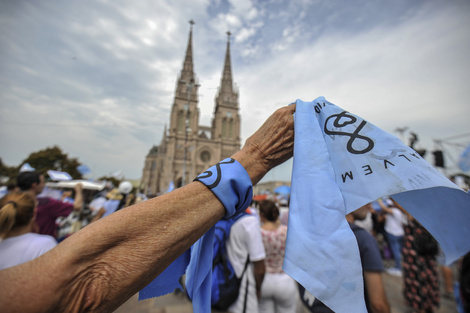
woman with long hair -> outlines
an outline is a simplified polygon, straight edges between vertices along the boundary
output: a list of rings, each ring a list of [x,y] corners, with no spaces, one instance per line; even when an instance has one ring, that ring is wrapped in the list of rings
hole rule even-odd
[[[266,271],[261,288],[261,297],[259,303],[259,309],[260,313],[274,312],[279,313],[294,313],[296,310],[296,305],[298,297],[298,291],[295,281],[282,270],[284,256],[287,231],[287,227],[281,224],[279,217],[279,211],[274,202],[269,200],[259,202],[259,211],[260,219],[262,224],[261,229],[262,238],[266,253],[265,263]]]
[[[30,261],[51,249],[57,245],[56,241],[52,236],[32,233],[34,227],[36,211],[36,199],[30,194],[23,192],[16,192],[5,195],[0,201],[0,270]]]

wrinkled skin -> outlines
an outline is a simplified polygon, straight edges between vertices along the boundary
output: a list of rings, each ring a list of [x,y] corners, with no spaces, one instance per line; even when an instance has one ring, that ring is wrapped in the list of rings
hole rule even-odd
[[[199,182],[194,182],[172,192],[121,210],[82,229],[45,254],[29,262],[0,271],[0,312],[112,312],[155,278],[171,263],[225,215],[225,208],[209,189]],[[244,166],[255,185],[269,170],[292,157],[294,132],[293,117],[295,105],[278,109],[246,142],[243,148],[232,156]]]

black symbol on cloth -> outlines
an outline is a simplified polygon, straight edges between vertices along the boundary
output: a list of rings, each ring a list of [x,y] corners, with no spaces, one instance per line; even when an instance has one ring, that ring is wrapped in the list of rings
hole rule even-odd
[[[326,119],[324,127],[325,134],[332,135],[349,136],[350,138],[347,143],[347,149],[349,153],[356,154],[363,154],[368,152],[372,150],[374,146],[374,142],[368,137],[358,134],[366,124],[366,121],[362,121],[353,133],[330,130],[327,127],[329,119],[335,118],[332,125],[336,128],[342,128],[348,125],[356,123],[357,118],[346,111],[341,112],[343,113],[332,115]],[[355,140],[362,140],[367,142],[367,146],[361,150],[357,150],[353,148],[353,144]]]
[[[217,187],[220,182],[222,177],[221,166],[222,165],[235,163],[235,160],[231,158],[230,159],[222,161],[216,164],[215,167],[217,172],[216,174],[217,176],[214,182],[210,185],[206,185],[209,189],[213,189],[213,188]],[[202,180],[202,179],[211,177],[214,173],[211,170],[214,168],[212,167],[206,171],[198,176],[195,180]]]

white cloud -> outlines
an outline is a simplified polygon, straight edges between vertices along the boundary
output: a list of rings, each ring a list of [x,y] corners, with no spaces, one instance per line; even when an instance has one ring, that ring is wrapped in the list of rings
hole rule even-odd
[[[308,101],[322,94],[336,104],[390,131],[397,127],[408,126],[420,135],[423,145],[432,149],[431,138],[443,138],[468,131],[466,118],[470,115],[468,82],[470,78],[470,45],[469,4],[452,2],[441,5],[435,1],[409,8],[412,4],[388,3],[386,8],[369,4],[364,10],[331,2],[293,1],[272,1],[268,2],[234,1],[227,7],[225,2],[202,1],[185,1],[181,6],[169,1],[147,1],[130,4],[124,1],[98,2],[91,7],[71,2],[59,7],[53,0],[40,2],[12,2],[0,15],[0,47],[0,140],[6,148],[0,156],[8,165],[17,165],[30,153],[56,144],[101,175],[121,169],[130,178],[139,178],[145,156],[152,146],[160,142],[163,125],[168,122],[176,79],[181,68],[186,47],[190,19],[194,19],[193,46],[195,70],[200,80],[201,123],[208,126],[213,111],[214,97],[220,82],[225,51],[226,31],[230,30],[234,37],[231,47],[234,80],[240,88],[243,141],[276,109],[298,98]]]
[[[267,116],[278,106],[287,104],[296,98],[311,100],[318,96],[323,95],[341,107],[365,118],[391,132],[397,127],[408,126],[420,135],[423,144],[429,149],[433,148],[430,138],[440,138],[466,132],[470,107],[467,103],[469,92],[463,84],[470,81],[470,67],[465,56],[470,50],[470,33],[463,31],[468,25],[464,18],[454,11],[433,13],[423,11],[421,15],[399,26],[376,29],[355,35],[336,33],[326,34],[312,44],[286,46],[282,53],[275,53],[261,63],[243,71],[239,76],[244,94],[244,104],[250,103],[241,110],[244,118],[244,138],[254,131]],[[290,36],[292,30],[286,30],[285,35]]]
[[[236,37],[236,42],[238,42],[240,43],[245,41],[251,37],[255,35],[256,31],[254,28],[243,28],[236,34],[235,39]]]

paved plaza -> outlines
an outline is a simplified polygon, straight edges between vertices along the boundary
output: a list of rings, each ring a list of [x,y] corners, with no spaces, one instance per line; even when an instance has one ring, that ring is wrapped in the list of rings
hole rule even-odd
[[[171,294],[165,296],[141,301],[137,301],[139,296],[135,295],[119,308],[115,313],[193,313],[191,303],[181,294],[177,295]],[[409,311],[403,302],[402,289],[402,278],[389,275],[385,273],[383,275],[387,296],[391,306],[391,313],[408,313]],[[441,306],[435,313],[457,313],[455,302],[456,301],[443,298],[441,298]],[[302,308],[300,304],[296,313],[307,313],[307,311]]]

